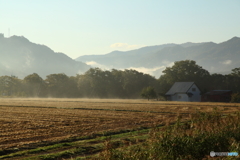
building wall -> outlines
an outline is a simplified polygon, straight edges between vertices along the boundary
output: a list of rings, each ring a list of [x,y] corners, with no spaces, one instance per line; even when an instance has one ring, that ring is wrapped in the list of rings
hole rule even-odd
[[[231,101],[231,97],[232,91],[228,92],[221,94],[210,95],[212,94],[206,94],[202,96],[202,100],[200,101],[207,102],[229,102]]]
[[[200,102],[201,100],[201,95],[200,95],[201,93],[198,87],[194,84],[188,89],[187,93],[177,93],[173,95],[169,96],[167,96],[167,100],[174,101],[185,101],[196,102]]]
[[[201,94],[200,96],[201,93],[197,86],[194,84],[194,86],[193,84],[191,88],[190,86],[190,90],[189,88],[188,93],[192,93],[193,94],[190,98],[189,96],[189,101],[196,102],[200,102],[201,100]]]
[[[171,101],[177,101],[177,95],[176,94],[174,95],[171,96]]]
[[[173,100],[171,101],[188,101],[188,95],[183,93],[178,93],[174,95],[173,95],[171,99]]]
[[[185,101],[196,102],[200,102],[201,100],[200,90],[198,88],[195,84],[191,87],[190,87],[187,93],[191,93],[193,95],[189,97],[188,94],[184,93],[176,93],[174,96],[173,94],[169,100],[174,101]]]

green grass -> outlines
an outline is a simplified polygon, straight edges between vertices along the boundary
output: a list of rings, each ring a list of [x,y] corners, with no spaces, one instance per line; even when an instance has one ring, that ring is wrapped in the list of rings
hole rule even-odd
[[[107,132],[96,134],[91,136],[77,137],[64,140],[58,142],[54,142],[46,143],[44,147],[43,145],[45,144],[39,144],[39,147],[33,148],[35,149],[16,150],[12,149],[10,152],[14,152],[8,154],[8,151],[0,150],[0,155],[1,153],[0,159],[21,157],[21,158],[30,160],[37,159],[54,159],[62,157],[63,158],[70,158],[70,157],[98,152],[104,149],[104,143],[110,136],[112,140],[116,143],[122,143],[122,139],[130,139],[128,140],[134,142],[137,140],[135,139],[144,140],[147,138],[150,129],[141,129],[139,130],[123,130],[116,132],[117,131],[111,132]]]
[[[28,158],[24,158],[24,160],[38,160],[36,159],[45,160],[54,160],[59,158],[63,159],[61,158],[70,158],[77,155],[92,153],[99,151],[102,149],[103,145],[99,144],[96,144],[96,145],[89,147],[88,146],[84,147],[78,147],[71,149],[70,149],[63,151],[41,155],[33,156]]]
[[[34,154],[42,152],[45,152],[49,150],[53,150],[59,148],[64,148],[66,146],[70,146],[73,144],[67,143],[63,143],[61,144],[56,144],[48,146],[43,147],[39,147],[35,149],[26,150],[22,151],[20,151],[13,153],[1,156],[0,155],[0,159],[7,158],[15,157],[20,156],[28,155],[30,154]]]

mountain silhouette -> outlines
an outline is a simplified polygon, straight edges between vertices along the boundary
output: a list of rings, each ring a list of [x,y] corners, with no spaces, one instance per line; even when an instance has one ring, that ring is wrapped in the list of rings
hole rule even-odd
[[[7,75],[13,75],[22,78],[30,74],[35,73],[39,74],[41,77],[45,78],[46,75],[58,73],[64,73],[69,76],[75,76],[78,72],[79,74],[83,73],[91,67],[82,62],[76,61],[72,59],[66,55],[62,53],[57,53],[52,50],[48,47],[44,45],[36,44],[31,42],[23,36],[12,36],[6,39],[3,34],[0,34],[0,76]]]
[[[135,69],[139,69],[139,71],[150,70],[150,75],[151,74],[158,78],[162,73],[161,73],[167,66],[171,66],[176,61],[184,60],[188,59],[197,61],[195,62],[211,73],[218,73],[225,74],[230,73],[232,69],[240,67],[240,38],[234,36],[233,38],[224,42],[220,43],[207,42],[199,43],[193,43],[189,42],[181,44],[167,44],[155,46],[151,46],[145,47],[139,49],[128,51],[114,51],[110,53],[103,55],[95,55],[79,56],[76,60],[88,63],[91,62],[96,65],[103,66],[108,69],[110,68],[121,69],[131,68]]]

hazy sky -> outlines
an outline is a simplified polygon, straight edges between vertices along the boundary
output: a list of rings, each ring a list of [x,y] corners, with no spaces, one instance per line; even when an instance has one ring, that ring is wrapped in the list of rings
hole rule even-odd
[[[23,36],[35,43],[47,45],[56,52],[62,52],[73,58],[83,55],[94,54],[105,54],[115,50],[129,50],[145,46],[169,43],[202,42],[211,41],[219,43],[227,40],[235,36],[240,37],[240,0],[144,0],[51,0],[0,0],[0,33],[4,33],[5,37],[8,37],[8,31],[10,27],[10,36],[14,35]]]

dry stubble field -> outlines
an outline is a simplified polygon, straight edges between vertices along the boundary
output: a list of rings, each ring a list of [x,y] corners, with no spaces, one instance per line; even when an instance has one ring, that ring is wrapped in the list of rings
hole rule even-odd
[[[42,142],[46,142],[66,139],[70,137],[78,137],[90,135],[107,131],[116,131],[146,127],[151,127],[157,124],[162,124],[174,122],[176,119],[177,115],[182,114],[183,117],[187,119],[191,113],[197,112],[195,110],[210,112],[217,108],[220,112],[229,113],[239,111],[240,104],[228,103],[207,103],[203,102],[199,103],[187,102],[164,102],[158,101],[136,100],[104,99],[41,99],[33,98],[29,99],[11,98],[0,98],[0,149],[4,149],[16,147],[21,148],[21,146]]]

